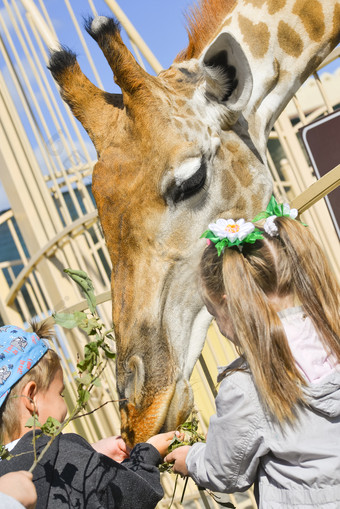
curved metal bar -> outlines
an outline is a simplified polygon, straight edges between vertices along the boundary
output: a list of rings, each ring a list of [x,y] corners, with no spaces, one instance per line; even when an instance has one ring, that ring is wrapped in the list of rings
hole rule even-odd
[[[6,298],[5,303],[8,307],[12,304],[23,283],[40,260],[46,256],[55,246],[59,244],[61,240],[69,235],[80,227],[84,227],[77,233],[77,235],[94,224],[98,218],[98,214],[96,210],[90,213],[89,213],[75,221],[70,225],[65,228],[48,242],[47,244],[32,257],[28,263],[21,271],[15,280]]]

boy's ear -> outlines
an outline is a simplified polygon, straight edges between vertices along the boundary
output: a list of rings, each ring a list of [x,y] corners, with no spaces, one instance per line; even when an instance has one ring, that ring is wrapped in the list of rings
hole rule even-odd
[[[37,412],[37,410],[35,404],[35,399],[37,392],[37,387],[36,382],[32,381],[29,381],[23,388],[21,392],[21,398],[24,405],[27,409],[30,413]]]

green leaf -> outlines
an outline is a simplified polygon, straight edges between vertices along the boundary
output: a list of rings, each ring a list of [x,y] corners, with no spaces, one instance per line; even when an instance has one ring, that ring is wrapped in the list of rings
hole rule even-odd
[[[268,218],[270,215],[274,215],[264,211],[256,215],[252,220],[253,223],[260,221],[260,220]]]
[[[177,436],[175,434],[168,447],[169,448],[171,448],[173,445],[180,444],[182,445],[183,442],[179,440]]]
[[[90,353],[94,353],[97,355],[99,355],[98,342],[93,341],[88,343],[87,343],[84,348],[84,350],[85,356]]]
[[[93,380],[93,376],[89,373],[87,373],[80,377],[77,377],[76,380],[79,384],[81,384],[85,386],[90,386]]]
[[[253,244],[254,243],[258,240],[262,240],[264,237],[262,233],[257,229],[256,229],[246,237],[245,238],[241,243],[249,243]]]
[[[214,234],[211,230],[206,230],[201,236],[200,238],[206,238],[210,240],[215,244],[220,240],[220,238]]]
[[[87,317],[77,325],[89,335],[91,335],[95,334],[98,327],[98,322],[96,318],[92,318],[88,319]]]
[[[96,301],[93,284],[91,280],[85,271],[72,269],[68,268],[63,271],[70,276],[78,285],[84,293],[88,303],[90,311],[94,314],[96,313]]]
[[[97,387],[101,387],[101,380],[99,378],[95,378],[92,382],[93,385]]]
[[[116,357],[116,353],[112,351],[111,350],[108,345],[104,345],[106,344],[102,345],[102,348],[104,352],[106,357],[110,359],[115,359]]]
[[[85,390],[80,387],[78,387],[78,399],[79,405],[83,407],[89,400],[90,398],[90,392],[87,390]]]
[[[29,418],[24,426],[30,428],[37,427],[41,428],[42,426],[38,419],[36,415],[35,414]]]
[[[0,456],[1,460],[7,460],[12,458],[13,457],[10,453],[3,444],[2,446],[1,444],[0,451]]]
[[[54,436],[59,432],[61,425],[61,423],[56,419],[50,416],[49,416],[46,421],[44,425],[41,426],[41,429],[45,435]]]
[[[78,326],[77,321],[73,313],[72,314],[68,313],[56,313],[52,315],[55,320],[56,323],[61,326],[68,329],[71,329]]]

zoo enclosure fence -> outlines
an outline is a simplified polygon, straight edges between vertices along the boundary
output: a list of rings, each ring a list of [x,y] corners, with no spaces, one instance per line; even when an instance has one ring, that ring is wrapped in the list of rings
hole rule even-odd
[[[110,261],[103,237],[90,187],[95,154],[87,136],[60,98],[57,88],[46,68],[48,57],[47,46],[56,45],[58,28],[51,20],[50,3],[42,0],[0,0],[0,176],[11,208],[0,215],[0,316],[3,323],[13,323],[26,327],[31,316],[43,320],[53,312],[87,308],[79,292],[63,273],[65,267],[84,269],[92,279],[97,293],[98,309],[103,320],[110,328],[111,318],[110,293]],[[332,111],[340,104],[340,75],[338,70],[334,75],[316,73],[300,91],[277,121],[270,136],[268,156],[277,198],[282,201],[290,201],[316,180],[299,138],[299,128]],[[236,356],[232,345],[224,340],[213,322],[209,330],[206,344],[192,377],[192,382],[202,430],[206,432],[210,415],[214,412],[216,365],[226,365]],[[157,73],[162,67],[114,0],[84,0],[81,8],[95,14],[106,6],[122,23],[124,37],[142,67],[149,66]],[[326,203],[321,201],[303,215],[303,220],[311,226],[325,248],[336,277],[340,275],[340,253],[338,239]],[[60,14],[68,24],[82,52],[82,68],[99,87],[108,89],[94,47],[89,47],[78,22],[80,18],[68,0],[59,0]],[[87,418],[71,423],[69,429],[85,436],[90,442],[120,432],[118,406],[109,404]],[[88,339],[79,331],[66,331],[56,327],[55,348],[61,357],[65,371],[68,404],[75,400],[75,389],[72,383],[77,356]],[[108,400],[117,399],[114,368],[110,364],[102,378],[102,388],[95,388],[90,405],[90,411]],[[213,499],[201,494],[190,483],[183,503],[187,508],[219,507]],[[255,500],[250,492],[228,497],[239,509],[252,508]],[[164,474],[163,480],[166,496],[158,508],[167,508],[174,488],[174,478]],[[181,480],[172,507],[181,507],[179,501],[183,487]],[[338,47],[319,70],[340,55]]]

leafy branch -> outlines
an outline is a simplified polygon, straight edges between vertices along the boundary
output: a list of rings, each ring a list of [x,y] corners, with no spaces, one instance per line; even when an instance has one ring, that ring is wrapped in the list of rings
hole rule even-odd
[[[184,434],[183,440],[181,440],[175,435],[170,444],[168,448],[169,453],[173,451],[179,447],[187,445],[192,445],[198,442],[205,442],[205,437],[198,432],[199,423],[196,412],[193,412],[190,419],[184,423],[178,426],[177,430]],[[165,462],[160,465],[158,469],[162,472],[172,473],[172,463]]]
[[[85,295],[88,305],[89,313],[82,312],[66,313],[56,313],[52,315],[58,325],[68,329],[80,327],[92,340],[85,345],[82,359],[77,361],[77,375],[74,379],[77,391],[77,397],[74,408],[70,411],[66,420],[62,423],[50,416],[45,423],[41,424],[35,411],[25,426],[33,429],[33,439],[34,461],[30,469],[31,473],[35,468],[55,439],[72,420],[94,412],[98,408],[88,413],[79,415],[85,408],[90,398],[92,388],[101,386],[100,377],[109,359],[114,359],[116,355],[112,350],[108,340],[114,340],[113,328],[107,331],[96,310],[96,300],[92,281],[84,271],[69,269],[63,271],[68,274]],[[36,451],[36,442],[39,437],[36,433],[38,427],[43,434],[51,437],[38,457]],[[12,457],[5,446],[0,446],[0,459],[8,459]],[[109,402],[105,402],[100,408]]]
[[[177,430],[184,434],[184,437],[181,441],[175,434],[168,448],[169,453],[173,451],[179,447],[186,445],[192,445],[197,442],[205,442],[205,437],[198,432],[198,428],[199,424],[197,414],[193,412],[190,419],[178,427]],[[164,462],[159,467],[160,472],[164,472],[173,473],[173,467],[172,463]],[[170,509],[173,503],[177,487],[178,479],[178,473],[176,476],[174,487],[170,504],[168,509]],[[185,481],[181,498],[180,503],[182,504],[184,497],[188,480],[188,476]]]
[[[179,447],[187,445],[191,446],[198,442],[206,442],[205,438],[199,431],[199,423],[196,412],[193,412],[190,419],[182,424],[177,429],[185,435],[182,441],[175,435],[168,448],[169,453],[173,451]],[[228,502],[221,502],[218,496],[209,490],[202,488],[197,488],[201,491],[204,491],[212,497],[220,506],[232,509],[236,509],[232,503]],[[159,466],[159,471],[164,472],[173,473],[173,464],[165,462]],[[178,477],[177,473],[171,500],[168,509],[171,509],[174,499],[177,487]],[[185,481],[180,501],[182,505],[187,486],[188,476]]]

